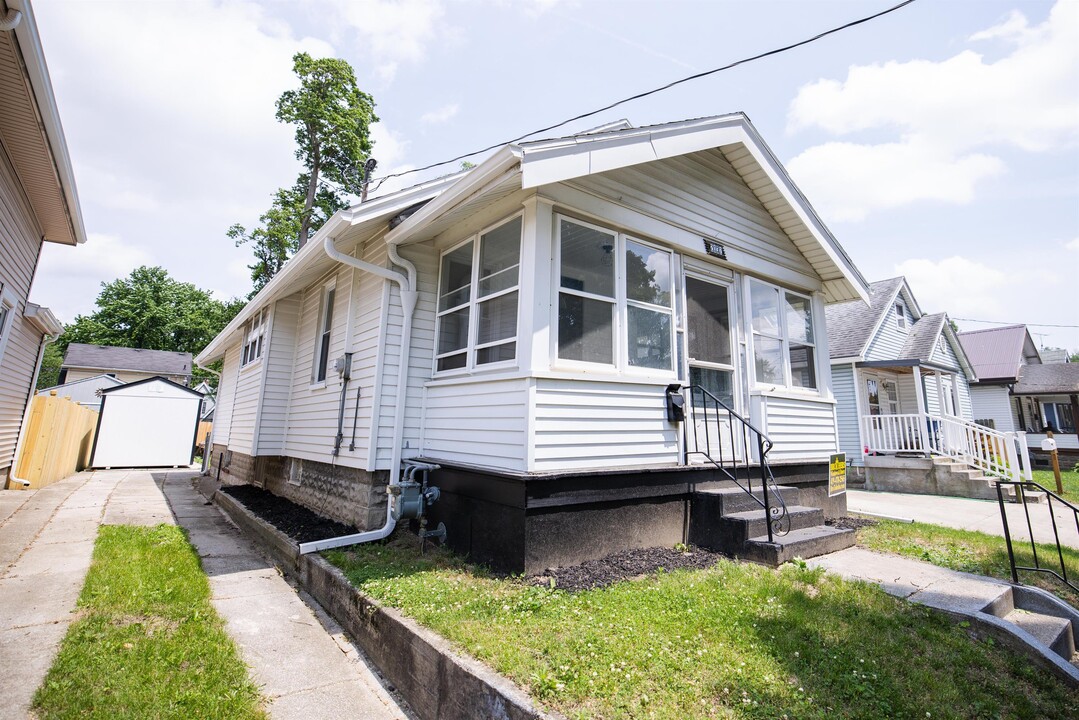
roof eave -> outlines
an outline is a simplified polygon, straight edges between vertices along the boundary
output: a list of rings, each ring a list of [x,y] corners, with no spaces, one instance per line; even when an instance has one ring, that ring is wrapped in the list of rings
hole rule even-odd
[[[62,324],[48,307],[44,307],[35,303],[27,302],[25,306],[24,315],[28,320],[44,334],[55,337],[61,334],[64,328]]]

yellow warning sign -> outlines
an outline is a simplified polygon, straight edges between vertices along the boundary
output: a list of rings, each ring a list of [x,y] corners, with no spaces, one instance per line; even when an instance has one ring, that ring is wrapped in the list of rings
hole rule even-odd
[[[828,493],[829,497],[846,492],[846,464],[845,453],[838,453],[830,456],[829,465],[829,472]]]

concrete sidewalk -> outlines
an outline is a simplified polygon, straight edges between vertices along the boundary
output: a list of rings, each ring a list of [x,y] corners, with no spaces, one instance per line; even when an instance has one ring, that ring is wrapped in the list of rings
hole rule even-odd
[[[44,678],[72,617],[89,566],[98,526],[103,523],[152,525],[176,522],[185,528],[197,549],[210,582],[213,603],[250,668],[251,676],[267,699],[270,716],[277,719],[362,718],[402,718],[406,716],[336,625],[311,602],[309,606],[250,542],[192,487],[195,472],[117,470],[81,473],[37,491],[0,491],[0,678],[0,718],[26,718],[33,694]]]
[[[959,529],[973,530],[1000,536],[1004,535],[1003,524],[998,503],[993,501],[939,496],[870,491],[847,489],[848,512],[890,516]],[[1062,545],[1079,549],[1079,529],[1073,512],[1053,500],[1053,512]],[[1048,503],[1028,504],[1031,526],[1036,542],[1052,543],[1054,536]],[[1004,503],[1013,540],[1030,540],[1024,507],[1013,503]],[[1074,505],[1079,505],[1079,499],[1065,498]]]

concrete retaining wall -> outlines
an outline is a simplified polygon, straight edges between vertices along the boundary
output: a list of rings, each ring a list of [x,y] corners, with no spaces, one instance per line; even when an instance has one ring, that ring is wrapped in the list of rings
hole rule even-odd
[[[562,717],[540,711],[522,690],[478,661],[457,654],[445,640],[393,609],[382,606],[353,587],[341,571],[317,554],[300,555],[296,543],[254,515],[227,494],[215,493],[214,500],[237,525],[256,540],[282,569],[298,581],[348,633],[388,680],[393,683],[419,717],[425,720],[471,720],[475,718],[489,718],[497,720],[556,720]]]
[[[997,500],[996,488],[980,472],[958,465],[936,462],[927,458],[876,457],[870,456],[866,458],[866,477],[864,489],[872,491],[894,492],[971,498]]]

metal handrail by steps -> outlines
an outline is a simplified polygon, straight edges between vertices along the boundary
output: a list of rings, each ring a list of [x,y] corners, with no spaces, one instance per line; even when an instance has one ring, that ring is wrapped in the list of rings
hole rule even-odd
[[[682,424],[684,459],[687,465],[691,455],[699,455],[745,492],[766,511],[768,541],[773,543],[775,535],[786,535],[790,530],[790,519],[787,508],[766,458],[773,445],[772,441],[750,422],[704,388],[696,384],[684,387],[687,396],[689,415]],[[753,480],[754,469],[750,450],[751,440],[755,440],[760,478],[761,498],[754,495]],[[720,418],[729,419],[725,434]],[[724,440],[730,442],[725,449]],[[741,430],[736,434],[735,425]],[[692,434],[688,429],[692,425]]]
[[[1046,573],[1059,579],[1075,591],[1079,593],[1079,580],[1073,575],[1070,581],[1064,559],[1059,530],[1053,510],[1053,499],[1072,512],[1077,534],[1079,534],[1079,507],[1065,500],[1055,493],[1035,482],[1029,481],[1014,481],[1000,480],[997,484],[997,493],[1012,574],[1013,582],[1019,585],[1018,570]],[[1023,495],[1025,489],[1034,490],[1045,493],[1048,504],[1047,511],[1051,520],[1056,548],[1057,559],[1060,565],[1060,574],[1048,567],[1043,567],[1039,557],[1030,515],[1030,506]],[[1023,505],[1034,563],[1034,567],[1017,565],[1015,557],[1002,486],[1014,485],[1017,501]]]

